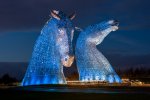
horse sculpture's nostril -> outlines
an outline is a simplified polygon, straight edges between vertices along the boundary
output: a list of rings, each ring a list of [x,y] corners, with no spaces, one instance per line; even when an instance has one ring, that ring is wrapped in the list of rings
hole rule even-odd
[[[67,58],[65,58],[65,61],[67,61]]]
[[[74,60],[74,56],[69,56],[71,57],[66,58],[66,56],[62,62],[65,67],[70,67]]]
[[[114,20],[114,25],[118,26],[119,25],[119,21],[118,20]]]

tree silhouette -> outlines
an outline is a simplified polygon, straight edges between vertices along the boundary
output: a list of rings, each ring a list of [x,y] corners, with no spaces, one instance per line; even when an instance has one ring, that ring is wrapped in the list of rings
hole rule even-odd
[[[9,74],[5,74],[1,77],[0,82],[0,83],[9,84],[15,82],[17,82],[17,79],[15,78],[10,77]]]

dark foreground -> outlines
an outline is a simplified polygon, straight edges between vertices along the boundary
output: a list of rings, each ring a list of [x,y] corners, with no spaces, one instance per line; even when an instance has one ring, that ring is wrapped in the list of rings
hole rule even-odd
[[[30,99],[35,100],[72,100],[109,100],[145,100],[149,100],[150,96],[150,87],[109,87],[89,88],[75,87],[77,88],[71,87],[53,87],[41,86],[35,87],[37,86],[33,86],[29,87],[22,87],[6,88],[0,89],[0,100],[6,100],[4,99],[15,100],[26,100]]]

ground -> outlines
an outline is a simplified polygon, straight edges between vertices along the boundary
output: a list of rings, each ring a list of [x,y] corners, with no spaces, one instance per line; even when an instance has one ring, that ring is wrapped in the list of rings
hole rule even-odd
[[[34,99],[40,100],[38,99],[45,100],[132,100],[145,100],[149,98],[150,98],[150,88],[148,87],[108,87],[90,88],[85,88],[63,87],[56,87],[40,86],[36,87],[35,86],[31,87],[20,87],[6,88],[0,89],[0,100],[11,99],[27,100],[29,99],[36,100]]]

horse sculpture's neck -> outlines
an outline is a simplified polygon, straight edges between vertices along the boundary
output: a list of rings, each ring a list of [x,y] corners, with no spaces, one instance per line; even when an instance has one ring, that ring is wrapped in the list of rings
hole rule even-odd
[[[86,31],[81,32],[77,42],[77,49],[81,49],[77,51],[81,53],[81,54],[85,54],[82,56],[85,56],[90,59],[96,59],[94,58],[98,59],[94,61],[98,61],[99,63],[99,61],[103,62],[100,64],[103,64],[104,67],[105,65],[104,69],[108,68],[110,66],[111,66],[109,62],[108,61],[98,49],[97,51],[96,45],[100,44],[104,39],[111,31],[109,28],[103,31],[100,30],[101,26],[101,24],[95,24],[97,25],[89,26],[89,27],[84,30]],[[110,68],[106,70],[111,70],[113,69],[110,69]]]
[[[28,67],[26,74],[22,83],[22,85],[30,85],[47,84],[66,84],[66,81],[63,72],[63,65],[61,62],[61,58],[62,54],[59,50],[61,45],[58,45],[58,34],[57,21],[56,19],[52,19],[48,21],[42,30],[40,35],[38,38],[34,47],[34,52],[33,50],[32,58]]]

